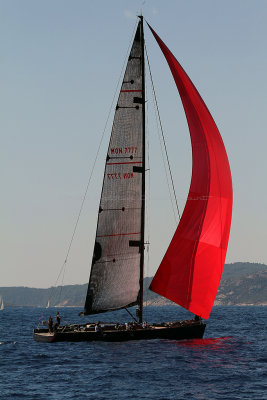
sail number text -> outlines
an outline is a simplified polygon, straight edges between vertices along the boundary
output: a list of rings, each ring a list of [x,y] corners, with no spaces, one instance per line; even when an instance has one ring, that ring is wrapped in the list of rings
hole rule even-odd
[[[111,148],[111,154],[136,154],[137,152],[137,147],[118,147],[114,148]]]
[[[134,177],[134,176],[133,172],[129,172],[125,173],[108,173],[106,174],[108,179],[110,180],[113,179],[111,180],[122,179],[130,179]]]

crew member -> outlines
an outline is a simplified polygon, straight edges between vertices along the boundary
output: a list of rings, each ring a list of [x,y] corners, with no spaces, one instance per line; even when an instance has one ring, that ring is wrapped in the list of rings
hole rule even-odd
[[[52,333],[53,331],[53,320],[51,316],[49,316],[48,325],[49,332]]]
[[[57,327],[60,326],[61,318],[59,313],[58,311],[56,317]]]

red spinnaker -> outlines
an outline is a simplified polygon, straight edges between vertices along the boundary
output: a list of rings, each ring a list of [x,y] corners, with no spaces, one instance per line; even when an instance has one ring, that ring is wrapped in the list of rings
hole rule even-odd
[[[217,127],[209,111],[194,85],[179,63],[154,30],[150,28],[160,47],[169,65],[179,92],[185,112],[190,132],[192,148],[192,175],[189,193],[182,217],[168,249],[150,286],[153,291],[169,299],[203,318],[208,319],[216,296],[224,265],[230,230],[232,210],[232,184],[230,167],[224,145]]]

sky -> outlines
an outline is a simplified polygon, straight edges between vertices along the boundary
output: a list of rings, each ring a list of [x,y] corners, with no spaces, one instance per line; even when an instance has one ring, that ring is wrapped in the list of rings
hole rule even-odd
[[[178,1],[88,0],[0,0],[0,103],[1,223],[0,286],[50,287],[55,284],[66,256],[76,221],[101,138],[110,110],[110,116],[80,219],[64,271],[63,284],[84,283],[88,281],[95,235],[97,211],[102,183],[104,162],[113,114],[112,102],[140,10],[184,67],[201,94],[215,120],[223,138],[229,158],[233,178],[234,201],[232,225],[226,262],[231,263],[241,261],[267,263],[266,229],[267,223],[267,154],[267,55],[266,48],[267,26],[267,0],[182,0]],[[186,199],[191,177],[191,151],[189,133],[179,97],[166,63],[149,30],[145,27],[146,42],[179,203],[182,211]],[[166,184],[156,126],[148,129],[151,154],[149,180],[151,189],[148,201],[150,209],[146,226],[146,240],[150,242],[149,250],[146,254],[146,275],[152,276],[158,266],[176,227]],[[152,96],[148,89],[147,99],[148,115],[154,115]]]

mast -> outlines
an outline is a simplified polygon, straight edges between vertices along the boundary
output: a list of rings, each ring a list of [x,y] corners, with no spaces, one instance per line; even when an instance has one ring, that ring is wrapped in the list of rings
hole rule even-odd
[[[144,38],[143,21],[143,17],[144,16],[140,15],[141,29],[141,45],[142,53],[141,58],[142,80],[142,134],[143,132],[142,141],[142,163],[143,161],[142,168],[142,199],[141,222],[141,244],[140,249],[141,253],[140,262],[140,284],[139,307],[139,323],[142,323],[143,319],[143,290],[144,268],[144,247],[145,239],[144,241],[145,235],[145,160],[146,162],[145,156],[146,154],[145,149],[146,145],[145,128],[145,71],[144,48]]]

